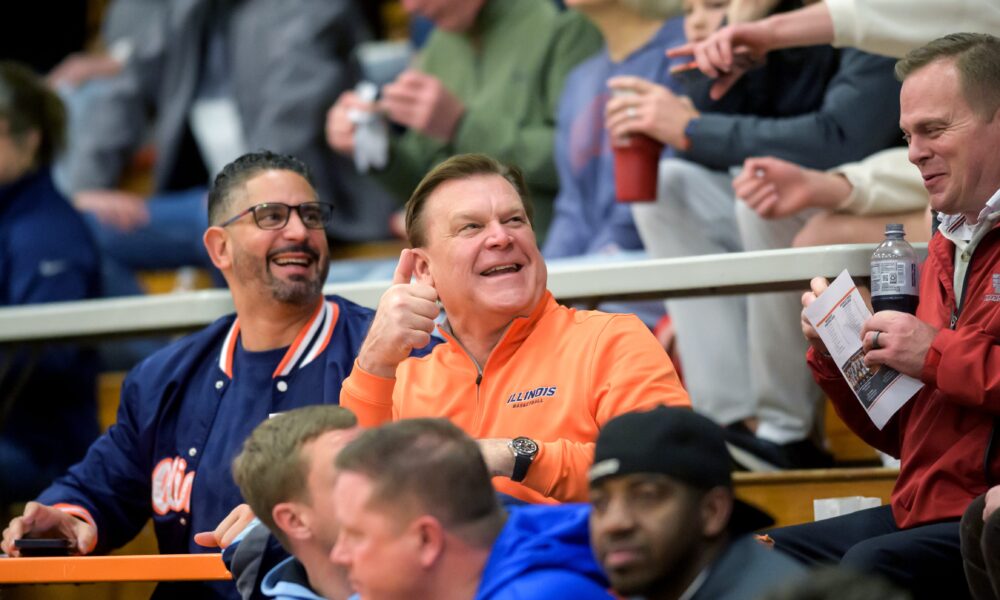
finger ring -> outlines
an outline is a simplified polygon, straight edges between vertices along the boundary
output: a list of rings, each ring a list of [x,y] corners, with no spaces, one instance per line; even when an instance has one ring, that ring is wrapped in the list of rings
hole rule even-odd
[[[872,349],[875,350],[881,349],[879,342],[879,336],[882,331],[875,331],[872,340]]]
[[[626,115],[628,119],[635,119],[637,115],[637,112],[635,106],[628,106],[626,110]]]

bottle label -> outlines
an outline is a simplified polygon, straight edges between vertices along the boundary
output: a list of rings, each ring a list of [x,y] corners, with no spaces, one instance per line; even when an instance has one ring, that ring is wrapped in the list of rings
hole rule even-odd
[[[916,296],[918,292],[917,287],[916,264],[910,261],[892,260],[873,260],[871,264],[871,291],[873,296],[886,295],[911,295]]]

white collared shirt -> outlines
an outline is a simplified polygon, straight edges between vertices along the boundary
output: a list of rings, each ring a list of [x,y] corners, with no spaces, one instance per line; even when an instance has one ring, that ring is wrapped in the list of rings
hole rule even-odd
[[[970,224],[965,215],[941,215],[941,223],[937,230],[956,246],[955,261],[954,287],[956,296],[956,303],[961,303],[965,277],[972,256],[978,244],[1000,217],[1000,190],[997,190],[986,203],[984,207],[979,214],[975,224]]]

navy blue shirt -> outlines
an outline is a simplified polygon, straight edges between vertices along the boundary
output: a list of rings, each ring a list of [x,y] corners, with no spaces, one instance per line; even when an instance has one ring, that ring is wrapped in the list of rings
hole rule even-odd
[[[98,249],[81,217],[54,185],[48,169],[42,169],[0,187],[0,307],[98,297],[100,290],[100,266]],[[0,364],[11,359],[11,367],[0,381],[0,403],[13,402],[7,417],[0,426],[0,438],[30,453],[36,468],[60,472],[81,457],[98,432],[96,413],[96,378],[99,366],[94,351],[67,344],[48,344],[38,350],[38,357],[32,356],[33,348],[23,345],[0,348]]]

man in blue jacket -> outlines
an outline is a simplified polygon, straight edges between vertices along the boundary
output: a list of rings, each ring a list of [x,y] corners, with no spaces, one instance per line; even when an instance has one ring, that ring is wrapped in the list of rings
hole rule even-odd
[[[394,422],[363,433],[341,451],[336,460],[338,475],[331,495],[341,529],[330,559],[348,569],[348,576],[361,598],[455,598],[503,600],[539,598],[609,599],[607,584],[589,549],[586,505],[522,506],[506,512],[499,503],[477,443],[446,419],[413,419]]]
[[[257,424],[276,413],[309,404],[338,404],[341,382],[348,375],[373,313],[342,298],[321,295],[330,260],[324,226],[330,221],[332,206],[319,201],[307,167],[295,158],[263,151],[246,155],[227,165],[215,180],[209,196],[209,223],[203,239],[212,259],[227,280],[237,312],[161,350],[135,367],[124,382],[116,425],[92,445],[85,458],[26,507],[23,515],[14,519],[4,533],[2,549],[17,557],[13,541],[21,537],[62,537],[72,540],[75,554],[102,553],[128,542],[152,517],[161,553],[194,553],[207,551],[193,541],[193,533],[213,529],[242,499],[228,467],[244,439]],[[232,582],[160,584],[154,598],[238,598]]]

